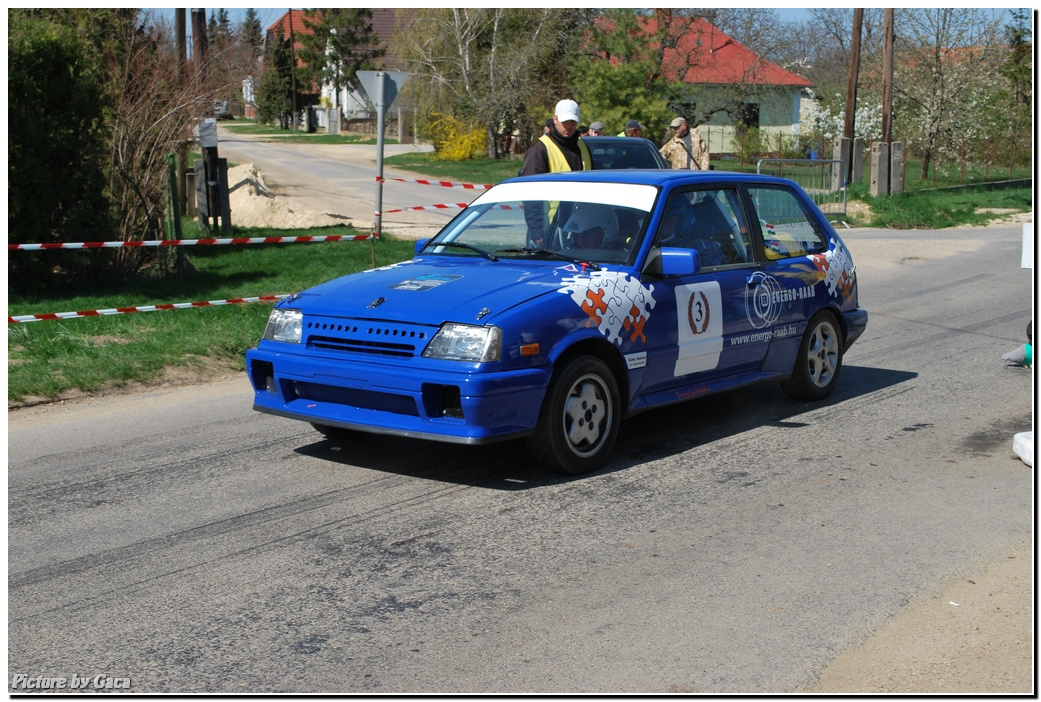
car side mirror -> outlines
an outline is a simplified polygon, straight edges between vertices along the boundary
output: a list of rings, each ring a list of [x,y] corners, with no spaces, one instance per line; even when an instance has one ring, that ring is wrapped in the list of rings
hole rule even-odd
[[[701,267],[699,255],[695,249],[664,247],[660,249],[662,276],[678,276],[691,275],[697,273]]]
[[[422,238],[415,242],[414,252],[414,256],[418,256],[420,252],[426,245],[429,242],[430,238]]]

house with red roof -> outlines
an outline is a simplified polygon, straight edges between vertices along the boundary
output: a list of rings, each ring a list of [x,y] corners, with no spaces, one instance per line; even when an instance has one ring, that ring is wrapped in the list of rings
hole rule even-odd
[[[801,104],[805,90],[813,86],[812,82],[758,55],[703,18],[674,14],[669,10],[657,10],[654,14],[643,16],[640,21],[643,30],[653,38],[651,50],[661,52],[661,79],[691,85],[687,116],[696,116],[701,133],[709,142],[711,153],[733,153],[735,136],[741,127],[755,127],[766,135],[794,136],[799,133]]]
[[[313,30],[304,23],[304,10],[289,10],[267,28],[265,41],[269,47],[275,39],[285,40],[300,34],[313,34]],[[294,43],[294,49],[299,49],[301,45],[297,39]]]
[[[409,21],[413,11],[391,8],[370,8],[372,17],[371,22],[377,46],[385,51],[379,62],[378,70],[404,70],[404,62],[396,50],[393,40],[395,32],[401,28],[403,23]],[[321,86],[297,86],[301,94],[314,94],[314,102],[327,106],[341,105],[345,114],[349,118],[354,114],[366,112],[367,104],[364,93],[347,87],[342,89],[338,101],[331,84],[327,83]],[[293,9],[287,12],[267,28],[267,45],[277,39],[287,40],[292,32],[294,39],[294,47],[297,51],[297,66],[304,65],[299,58],[300,41],[298,37],[302,34],[314,34],[312,30],[305,21],[305,11]],[[319,126],[325,126],[325,115],[319,114]]]

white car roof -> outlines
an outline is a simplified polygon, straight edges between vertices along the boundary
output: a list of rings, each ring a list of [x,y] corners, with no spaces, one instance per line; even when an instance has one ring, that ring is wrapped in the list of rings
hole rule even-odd
[[[623,206],[650,212],[659,191],[656,187],[642,184],[598,182],[525,181],[517,181],[499,184],[482,194],[472,202],[470,206],[508,202],[529,201],[551,201],[584,202]]]

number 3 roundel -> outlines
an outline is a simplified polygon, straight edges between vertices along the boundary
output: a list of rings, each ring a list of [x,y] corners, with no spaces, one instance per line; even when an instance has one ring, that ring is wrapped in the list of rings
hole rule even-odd
[[[708,299],[703,291],[698,290],[693,292],[689,299],[687,312],[688,322],[691,332],[696,335],[704,333],[708,327],[711,313],[711,310]]]
[[[688,285],[680,285],[675,288],[678,355],[674,371],[676,377],[717,368],[723,345],[723,312],[720,285],[714,280]]]

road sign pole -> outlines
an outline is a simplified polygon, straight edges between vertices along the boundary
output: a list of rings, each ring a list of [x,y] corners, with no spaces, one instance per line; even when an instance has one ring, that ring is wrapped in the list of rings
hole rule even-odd
[[[377,175],[374,220],[372,232],[373,266],[375,268],[375,255],[374,240],[381,235],[382,223],[382,208],[385,118],[387,109],[393,102],[408,76],[406,72],[386,71],[358,71],[356,75],[363,89],[373,103],[377,111]]]
[[[377,167],[376,190],[373,234],[377,237],[381,235],[384,158],[385,107],[385,88],[386,74],[381,71],[376,71],[376,88],[375,105],[377,112]]]

